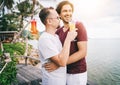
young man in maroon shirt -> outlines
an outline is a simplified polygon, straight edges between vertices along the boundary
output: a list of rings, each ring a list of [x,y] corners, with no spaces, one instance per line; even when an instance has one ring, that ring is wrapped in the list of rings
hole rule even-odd
[[[77,27],[78,37],[77,35],[76,40],[71,42],[70,55],[70,56],[67,63],[67,85],[86,85],[87,83],[87,72],[86,59],[85,59],[87,52],[87,35],[86,30],[81,22],[76,22],[76,29]],[[58,34],[60,39],[62,43],[63,44],[67,34],[69,30],[69,23],[72,19],[73,10],[74,10],[73,6],[74,5],[67,1],[63,1],[59,3],[56,9],[56,10],[61,18],[62,22],[63,20],[64,26],[59,29],[58,29],[56,33]],[[48,71],[52,71],[58,68],[60,66],[58,66],[53,63],[49,64],[46,64],[45,66]]]

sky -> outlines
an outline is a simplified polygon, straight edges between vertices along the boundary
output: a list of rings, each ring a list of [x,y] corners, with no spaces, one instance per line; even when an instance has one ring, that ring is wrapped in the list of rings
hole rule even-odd
[[[87,30],[88,34],[88,36],[91,38],[120,38],[120,10],[119,11],[120,5],[120,0],[81,0],[79,1],[75,0],[71,0],[69,1],[73,2],[74,6],[75,6],[75,10],[74,15],[75,19],[77,19],[83,22],[83,25],[84,23]]]
[[[74,7],[75,11],[74,9],[73,19],[75,19],[77,21],[81,21],[84,25],[87,31],[89,39],[90,38],[120,38],[120,9],[119,11],[120,5],[120,0],[68,0],[73,3]],[[39,1],[43,6],[47,7],[51,6],[56,7],[57,4],[61,1],[63,0],[56,0],[56,2],[53,0],[39,0]],[[37,28],[39,31],[43,31],[44,30],[44,26],[41,23],[38,16],[35,17],[35,18],[37,21]]]

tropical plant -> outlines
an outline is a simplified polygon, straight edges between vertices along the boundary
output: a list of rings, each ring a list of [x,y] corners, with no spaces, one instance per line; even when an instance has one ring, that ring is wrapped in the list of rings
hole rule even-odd
[[[34,15],[38,13],[40,9],[41,8],[43,7],[38,1],[34,0],[30,1],[32,0],[25,0],[21,2],[20,0],[17,2],[16,3],[16,7],[14,4],[14,7],[10,5],[11,6],[7,6],[8,8],[12,7],[14,8],[9,9],[12,11],[9,13],[5,14],[1,16],[0,17],[0,31],[19,31],[18,36],[18,38],[25,29],[27,27],[27,23],[26,25],[22,23],[24,22],[23,21],[27,20],[28,18],[28,17],[32,19]],[[3,3],[7,5],[8,1],[7,3],[8,0],[0,0],[0,3]],[[9,0],[11,1],[9,2],[13,4],[12,1],[13,0]],[[35,6],[37,6],[36,10],[35,7]],[[27,22],[30,23],[30,20]],[[5,8],[5,5],[4,6]]]
[[[16,82],[17,81],[16,78],[17,70],[16,66],[17,62],[17,58],[14,56],[14,52],[15,52],[19,55],[25,54],[24,53],[25,44],[17,43],[12,44],[10,43],[4,43],[3,46],[5,50],[3,51],[6,53],[10,53],[10,56],[12,61],[8,63],[6,67],[0,75],[0,85],[11,85],[12,82]],[[3,66],[5,63],[4,59],[2,54],[0,54],[1,55],[0,58],[1,62],[0,60],[0,67],[4,67]]]
[[[37,14],[35,10],[34,10],[36,2],[33,0],[33,3],[30,3],[31,0],[25,0],[25,1],[17,3],[16,9],[17,8],[18,9],[18,13],[17,13],[20,17],[21,21],[20,25],[22,25],[19,27],[23,28],[23,20],[28,17],[32,17],[33,15]],[[38,3],[37,5],[39,5]],[[40,6],[41,6],[41,5],[40,4]]]
[[[30,22],[34,15],[38,13],[39,12],[42,7],[43,9],[43,7],[38,1],[34,0],[31,0],[33,1],[33,3],[30,2],[32,1],[30,0],[28,0],[21,2],[17,3],[16,8],[17,10],[18,8],[18,12],[16,14],[20,15],[19,16],[20,24],[20,28],[21,28],[19,32],[16,37],[16,38],[20,36],[25,29],[30,23]],[[29,19],[26,25],[24,27],[23,25],[23,21],[27,20],[26,19],[26,18],[30,17],[29,18],[31,17],[30,21]],[[37,7],[37,9],[35,9],[35,4]],[[13,43],[15,40],[14,38]]]
[[[14,0],[0,0],[0,5],[3,4],[3,5],[2,9],[3,7],[2,11],[2,15],[6,14],[5,13],[5,7],[9,10],[11,10],[12,6],[13,8]]]
[[[16,76],[17,72],[17,67],[16,69],[17,61],[17,57],[15,55],[19,56],[20,54],[20,56],[23,55],[24,55],[25,51],[25,45],[27,44],[23,43],[12,43],[14,44],[9,43],[4,43],[3,45],[5,54],[6,53],[10,53],[10,56],[12,61],[8,63],[6,67],[2,72],[0,75],[0,85],[13,85],[10,83],[17,82]],[[2,51],[1,50],[0,48],[0,71],[1,69],[5,63]],[[31,48],[30,44],[28,48],[31,49]]]
[[[20,30],[16,28],[19,28],[19,25],[17,24],[21,24],[19,22],[18,16],[14,14],[6,14],[1,17],[0,18],[0,31],[18,31]]]

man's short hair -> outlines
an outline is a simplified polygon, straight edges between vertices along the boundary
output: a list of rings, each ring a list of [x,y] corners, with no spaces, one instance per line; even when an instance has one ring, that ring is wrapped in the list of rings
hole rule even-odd
[[[74,11],[74,7],[72,3],[68,1],[64,1],[60,2],[57,6],[56,10],[59,15],[61,12],[62,7],[67,4],[71,6],[72,7],[72,11]]]
[[[39,12],[39,17],[41,21],[45,26],[46,23],[46,19],[50,13],[50,9],[51,10],[55,9],[52,7],[48,7],[50,8],[45,8],[41,9],[40,14]]]

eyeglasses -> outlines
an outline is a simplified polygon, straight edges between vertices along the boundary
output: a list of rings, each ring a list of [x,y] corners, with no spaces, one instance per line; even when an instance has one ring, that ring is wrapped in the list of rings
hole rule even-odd
[[[60,17],[58,16],[55,18],[47,18],[50,19],[56,19],[60,20]]]

